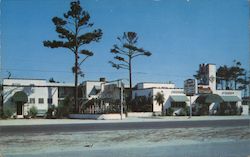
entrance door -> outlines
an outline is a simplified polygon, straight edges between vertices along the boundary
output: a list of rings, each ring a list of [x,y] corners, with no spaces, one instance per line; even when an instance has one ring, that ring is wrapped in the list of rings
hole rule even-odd
[[[17,102],[17,115],[22,115],[23,113],[23,106],[22,102]]]

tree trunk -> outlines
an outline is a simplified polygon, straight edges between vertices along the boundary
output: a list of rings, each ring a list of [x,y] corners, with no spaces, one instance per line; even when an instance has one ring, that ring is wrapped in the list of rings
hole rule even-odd
[[[79,113],[78,97],[78,44],[77,40],[78,32],[78,23],[76,18],[75,21],[75,97],[74,95],[75,99],[74,97],[75,101],[74,99],[75,103],[75,112],[78,113]]]
[[[163,103],[161,104],[162,108],[162,112],[161,115],[164,116],[164,114]]]
[[[234,87],[235,91],[237,87],[237,80],[235,78],[234,82],[235,82]]]
[[[74,97],[75,107],[75,112],[78,113],[79,112],[78,99],[78,56],[76,52],[75,55],[75,72],[74,70],[75,74],[75,93]]]

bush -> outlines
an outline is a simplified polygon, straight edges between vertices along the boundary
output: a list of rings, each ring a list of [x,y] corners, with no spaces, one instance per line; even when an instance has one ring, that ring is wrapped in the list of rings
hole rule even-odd
[[[179,116],[188,116],[190,113],[190,107],[188,106],[183,107],[185,108],[181,108],[178,114],[175,115]]]
[[[153,110],[153,102],[151,97],[141,96],[136,96],[132,101],[132,105],[130,105],[132,111],[135,112],[152,112]]]
[[[172,116],[174,111],[174,109],[170,107],[167,109],[166,110],[166,115],[168,116]]]
[[[70,97],[66,97],[63,101],[63,102],[58,104],[58,106],[56,110],[56,117],[58,118],[62,118],[67,117],[71,112],[72,114],[73,109],[71,105],[70,106],[71,102],[71,98]]]
[[[187,116],[187,113],[185,109],[181,109],[180,113],[178,113],[180,114],[176,116]]]
[[[51,119],[52,119],[56,118],[56,114],[57,108],[56,109],[55,105],[51,105],[48,109],[46,116],[46,118]]]
[[[185,116],[190,115],[190,106],[186,106],[183,110],[185,112]]]
[[[3,118],[11,118],[13,116],[14,112],[13,108],[9,107],[5,107],[3,110]]]
[[[37,107],[33,106],[32,106],[28,112],[28,115],[32,117],[33,118],[35,118],[38,112]]]
[[[109,105],[106,107],[105,108],[103,113],[119,113],[121,109],[120,102],[120,100],[112,100],[114,101],[110,101]]]
[[[199,116],[204,115],[209,115],[209,105],[205,104],[201,104],[197,103],[196,105],[195,103],[195,107],[194,110],[193,115]]]

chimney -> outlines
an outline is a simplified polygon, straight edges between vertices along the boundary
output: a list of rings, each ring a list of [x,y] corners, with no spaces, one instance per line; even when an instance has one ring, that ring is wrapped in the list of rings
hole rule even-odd
[[[100,82],[106,82],[106,78],[104,77],[102,77],[98,80],[100,80]]]

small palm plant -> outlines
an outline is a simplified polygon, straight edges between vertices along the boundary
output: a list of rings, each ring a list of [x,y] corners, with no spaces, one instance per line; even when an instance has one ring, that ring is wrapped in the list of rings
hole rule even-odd
[[[154,100],[156,100],[158,104],[162,106],[162,116],[164,113],[163,108],[164,100],[165,102],[164,94],[159,92],[157,92],[155,96]]]
[[[35,118],[37,116],[38,112],[38,110],[36,106],[32,106],[28,112],[28,115],[32,116],[31,117],[31,118]]]

